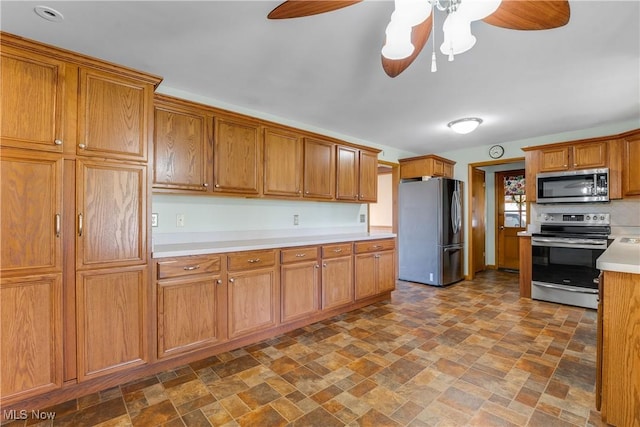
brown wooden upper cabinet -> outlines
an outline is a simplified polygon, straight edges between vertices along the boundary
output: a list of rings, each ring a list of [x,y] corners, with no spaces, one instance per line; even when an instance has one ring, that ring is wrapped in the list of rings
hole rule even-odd
[[[269,127],[264,129],[263,155],[264,161],[264,165],[263,194],[277,196],[302,197],[303,146],[302,139],[299,134],[282,129]]]
[[[640,196],[640,167],[638,167],[640,164],[640,132],[629,136],[630,137],[624,139],[623,163],[623,193],[624,197],[633,197]]]
[[[358,201],[377,203],[378,165],[378,153],[360,150],[359,157],[359,192]]]
[[[400,166],[400,179],[417,178],[424,176],[442,177],[453,178],[453,169],[456,162],[434,155],[425,155],[416,157],[401,159],[399,160]]]
[[[206,192],[211,186],[213,175],[211,164],[212,152],[212,145],[210,134],[212,118],[207,116],[206,112],[193,104],[180,102],[174,99],[156,95],[155,101],[154,146],[154,188],[176,189]]]
[[[3,45],[0,55],[2,82],[2,96],[0,100],[0,108],[2,112],[0,124],[1,145],[50,151],[62,152],[64,137],[63,133],[64,107],[64,84],[66,64],[58,60]],[[20,112],[19,114],[9,114],[10,110]]]
[[[376,202],[377,198],[377,166],[378,162],[377,153],[362,150],[352,147],[338,145],[336,149],[336,199],[348,201]]]
[[[598,141],[600,142],[582,143],[573,145],[547,148],[540,150],[539,159],[539,172],[546,172],[579,169],[601,168],[607,166],[607,141]]]
[[[147,158],[148,136],[149,123],[151,120],[154,86],[116,74],[90,69],[80,68],[78,110],[78,137],[77,154],[85,156],[94,156],[146,162]]]
[[[261,151],[262,141],[259,123],[237,118],[215,117],[214,126],[214,192],[229,192],[259,195],[261,185]]]
[[[304,197],[326,199],[333,199],[335,194],[335,144],[331,142],[313,138],[304,138]]]

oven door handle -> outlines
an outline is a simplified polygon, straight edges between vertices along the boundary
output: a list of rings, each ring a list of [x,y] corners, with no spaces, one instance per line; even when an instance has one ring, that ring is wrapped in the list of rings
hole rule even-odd
[[[580,289],[576,289],[575,287],[570,288],[568,287],[555,285],[546,283],[536,282],[532,282],[533,285],[552,289],[556,289],[569,292],[589,294],[598,294],[598,290],[596,289],[584,288],[584,290]]]
[[[607,240],[589,240],[585,239],[575,240],[570,240],[547,238],[532,238],[532,246],[556,247],[571,248],[596,249],[607,249]]]

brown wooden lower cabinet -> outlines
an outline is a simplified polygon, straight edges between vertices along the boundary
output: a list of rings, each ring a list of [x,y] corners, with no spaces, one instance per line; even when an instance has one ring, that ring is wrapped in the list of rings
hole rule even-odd
[[[391,240],[377,241],[355,243],[355,299],[357,300],[378,294],[391,291],[395,289],[395,264],[395,243],[392,239]]]
[[[281,254],[282,263],[280,279],[281,293],[281,314],[280,321],[285,324],[317,313],[320,309],[320,275],[318,259],[318,249],[315,247],[305,248],[282,249]]]
[[[147,293],[147,265],[130,267],[83,271],[77,273],[76,286],[77,309],[78,379],[80,381],[128,369],[148,362],[147,337],[148,326]]]
[[[346,244],[326,245],[321,248],[322,254],[322,309],[325,310],[350,304],[354,301],[353,270],[352,243]]]
[[[613,426],[640,426],[640,355],[639,351],[640,345],[640,274],[604,271],[604,281],[601,285],[600,300],[598,310],[597,377],[596,404],[600,404],[600,408],[603,421]]]
[[[519,236],[519,279],[520,297],[525,298],[531,298],[532,265],[532,253],[531,236]]]

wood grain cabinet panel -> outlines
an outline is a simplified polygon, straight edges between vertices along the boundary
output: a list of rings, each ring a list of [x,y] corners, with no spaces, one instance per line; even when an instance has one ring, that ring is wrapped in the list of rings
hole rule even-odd
[[[153,86],[115,74],[89,69],[80,69],[78,108],[78,141],[77,154],[85,156],[95,156],[147,162],[148,132],[153,100]]]
[[[0,124],[0,145],[61,152],[63,140],[64,100],[64,87],[66,66],[64,62],[34,53],[23,51],[4,45],[0,54],[0,62],[2,79],[1,87],[0,108],[2,112]],[[8,112],[18,112],[12,115]]]
[[[80,381],[113,373],[146,363],[148,359],[147,344],[147,266],[132,267],[86,271],[78,273],[76,277],[78,361],[78,377]]]
[[[321,275],[322,291],[322,309],[324,310],[342,306],[352,303],[354,299],[353,260],[351,253],[352,243],[347,244],[325,245],[321,248],[322,258],[322,271]]]
[[[607,158],[607,141],[600,141],[602,142],[585,143],[575,144],[572,148],[572,167],[578,169],[602,168],[607,166],[608,163]]]
[[[278,305],[276,282],[277,278],[275,268],[271,268],[229,273],[228,302],[228,316],[229,338],[233,338],[264,330],[276,326],[277,321],[276,316]]]
[[[213,175],[208,165],[212,150],[207,125],[208,119],[206,113],[197,109],[177,105],[168,101],[160,101],[156,97],[154,128],[154,175],[153,188],[161,188],[189,190],[207,192],[212,182]]]
[[[567,170],[569,167],[569,147],[555,147],[546,149],[540,150],[539,158],[540,164],[538,172],[545,172]]]
[[[17,278],[2,278],[0,285],[0,337],[2,344],[0,348],[0,393],[3,405],[61,387],[63,374],[62,353],[62,273],[37,276],[25,276]]]
[[[263,154],[264,163],[263,188],[263,194],[277,196],[285,196],[297,198],[302,196],[303,147],[301,137],[297,134],[283,130],[274,128],[266,128],[264,131]]]
[[[200,276],[187,279],[161,282],[158,286],[158,357],[164,357],[202,347],[214,345],[221,341],[220,318],[218,287],[222,285],[221,275],[201,275]]]
[[[300,319],[317,313],[320,309],[320,276],[317,247],[303,247],[280,250],[282,262],[280,279],[281,293],[281,322],[285,323]]]
[[[361,150],[359,158],[359,188],[358,201],[367,202],[375,203],[377,200],[378,168],[378,154],[376,153]]]
[[[391,239],[363,242],[359,242],[355,244],[356,253],[355,258],[355,299],[357,300],[391,291],[395,289],[396,284],[395,241]]]
[[[228,192],[258,195],[260,191],[261,141],[259,124],[238,119],[231,119],[216,117],[214,126],[215,130],[214,145],[214,192]]]
[[[624,142],[624,149],[622,173],[623,177],[623,191],[624,197],[629,197],[640,196],[640,134],[636,134],[635,136],[627,138]]]
[[[3,274],[35,274],[49,272],[59,272],[62,268],[62,185],[63,162],[61,156],[53,153],[39,153],[33,156],[33,151],[10,149],[2,149],[0,161],[0,179],[2,186],[0,197],[0,267]]]
[[[450,178],[453,178],[453,168],[456,162],[431,154],[429,155],[419,156],[410,158],[400,159],[400,178],[402,179],[419,178],[425,176],[442,176]]]
[[[337,154],[336,159],[336,199],[352,201],[358,200],[359,192],[359,150],[355,148],[343,146],[337,146],[336,149]]]
[[[304,197],[326,199],[333,199],[335,195],[335,174],[336,167],[334,144],[330,142],[311,138],[304,138]]]
[[[147,259],[146,240],[146,220],[147,198],[146,180],[147,174],[146,166],[102,161],[77,160],[78,189],[77,194],[77,268],[80,269],[139,264],[145,263]]]

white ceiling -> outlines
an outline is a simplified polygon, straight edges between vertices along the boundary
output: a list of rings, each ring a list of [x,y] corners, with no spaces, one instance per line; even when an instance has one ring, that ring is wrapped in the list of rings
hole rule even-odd
[[[430,73],[431,39],[417,60],[401,75],[392,80],[381,69],[380,54],[385,28],[393,8],[393,1],[368,1],[326,14],[290,20],[269,21],[265,16],[280,2],[272,1],[107,1],[1,1],[1,30],[163,76],[162,89],[185,91],[243,112],[252,111],[264,117],[275,118],[313,130],[323,129],[356,141],[383,145],[418,154],[438,152],[640,120],[640,1],[571,1],[571,19],[567,26],[553,30],[525,32],[501,29],[481,22],[473,23],[472,30],[478,40],[475,47],[450,62],[438,52],[438,73]],[[447,121],[468,116],[479,116],[485,121],[477,131],[468,135],[454,135],[446,126]],[[48,5],[65,15],[61,23],[45,21],[33,12],[35,5]],[[442,14],[436,14],[436,48],[442,41]]]

